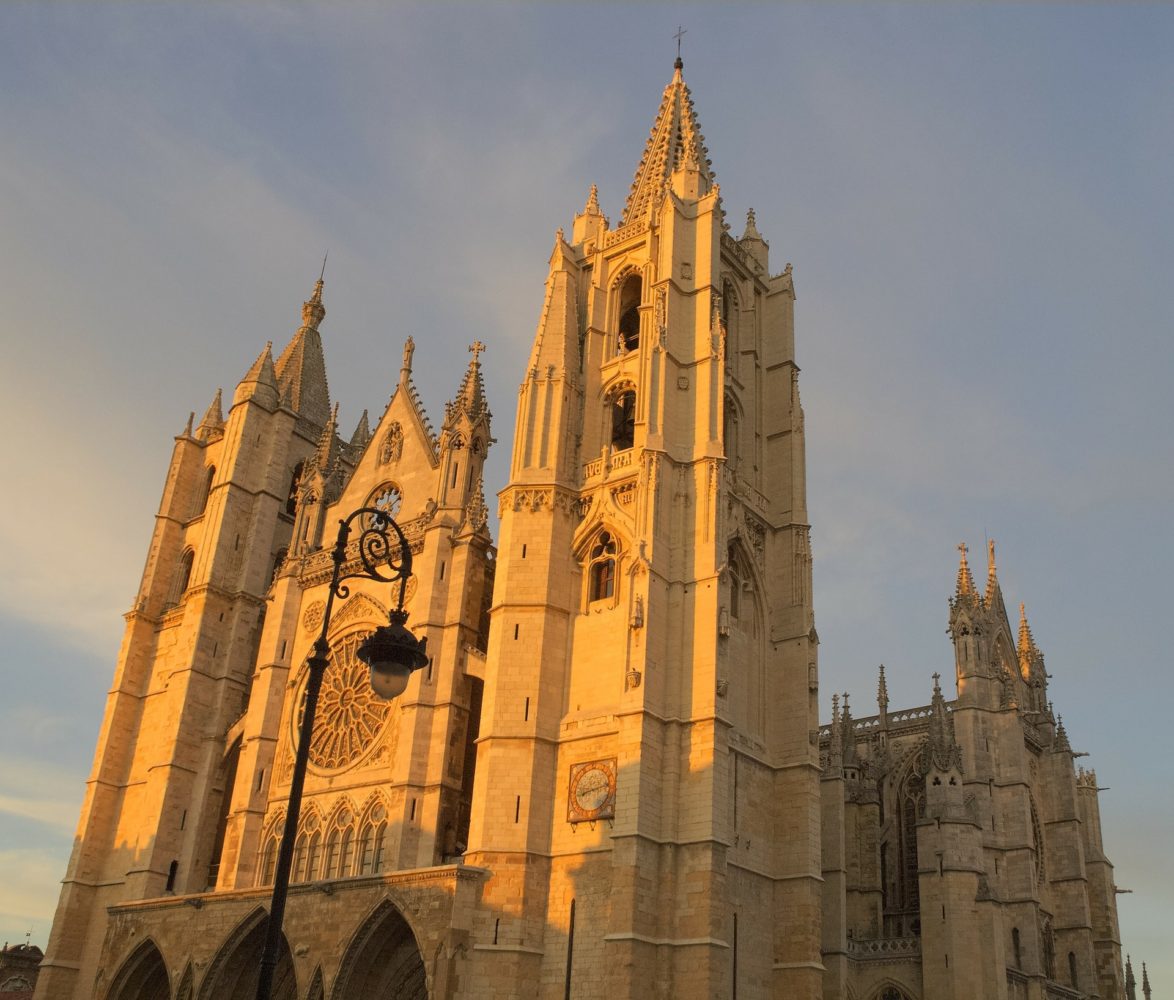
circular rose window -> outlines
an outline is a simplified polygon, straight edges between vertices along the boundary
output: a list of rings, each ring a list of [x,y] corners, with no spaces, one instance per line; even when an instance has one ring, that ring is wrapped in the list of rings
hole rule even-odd
[[[390,704],[376,697],[370,685],[369,668],[356,657],[356,650],[367,634],[355,633],[346,637],[334,647],[324,675],[314,722],[309,758],[316,767],[325,770],[341,770],[355,763],[373,749],[388,720]],[[299,732],[304,709],[304,687],[296,722]]]

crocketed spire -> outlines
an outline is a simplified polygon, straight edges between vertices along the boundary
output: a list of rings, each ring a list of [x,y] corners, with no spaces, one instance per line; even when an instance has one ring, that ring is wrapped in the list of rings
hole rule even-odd
[[[1136,981],[1131,962],[1131,957],[1127,955],[1125,966],[1125,980],[1126,1000],[1137,1000],[1136,995]]]
[[[940,674],[935,672],[933,676],[934,684],[929,725],[928,748],[933,765],[941,770],[962,769],[961,749],[956,742],[952,720],[949,715],[940,686]]]
[[[312,297],[303,304],[302,315],[303,324],[277,359],[275,370],[282,403],[293,409],[299,416],[317,426],[325,425],[330,415],[330,406],[325,364],[319,326],[325,316],[325,309],[322,303],[323,279],[316,282]]]
[[[582,214],[591,215],[602,215],[599,203],[597,185],[593,183],[590,188],[589,194]]]
[[[968,547],[964,541],[958,545],[960,559],[956,587],[956,598],[964,598],[973,599],[977,594],[972,575],[967,560]]]
[[[749,208],[747,214],[745,229],[739,241],[754,240],[763,241],[763,237],[757,229],[755,209]]]
[[[473,355],[456,396],[446,407],[446,426],[463,414],[473,423],[488,411],[479,356],[486,346],[477,339],[468,349]]]
[[[703,194],[713,187],[714,177],[688,88],[683,81],[680,62],[677,63],[672,80],[666,88],[642,158],[636,172],[624,211],[621,225],[628,225],[646,217],[659,199],[673,171],[687,165],[694,167],[700,174],[702,181],[701,190]]]
[[[1143,996],[1144,1000],[1152,1000],[1151,993],[1151,987],[1148,978],[1148,971],[1146,963],[1144,961],[1142,964],[1143,969],[1142,986]]]
[[[350,440],[349,445],[353,450],[360,451],[365,448],[371,437],[371,433],[368,413],[367,409],[364,409]]]
[[[991,538],[988,542],[988,571],[984,601],[987,607],[994,607],[997,601],[1000,589],[997,577],[997,570],[995,556],[995,541]]]
[[[882,663],[879,667],[879,674],[877,696],[878,707],[882,714],[886,711],[889,703],[889,698],[885,674],[885,668]]]
[[[222,408],[222,390],[218,388],[210,404],[196,429],[195,435],[197,439],[205,442],[217,439],[223,435],[224,419]]]
[[[1019,607],[1020,613],[1020,617],[1018,637],[1018,652],[1023,656],[1029,656],[1035,649],[1035,643],[1025,611],[1025,603],[1021,602]]]

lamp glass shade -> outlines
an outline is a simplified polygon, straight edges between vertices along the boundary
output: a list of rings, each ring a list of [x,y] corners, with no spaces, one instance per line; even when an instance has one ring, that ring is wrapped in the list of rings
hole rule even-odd
[[[370,672],[370,680],[372,689],[376,696],[384,700],[391,700],[399,696],[406,689],[409,673],[405,670],[388,665],[382,669],[383,665],[378,666],[372,665]]]

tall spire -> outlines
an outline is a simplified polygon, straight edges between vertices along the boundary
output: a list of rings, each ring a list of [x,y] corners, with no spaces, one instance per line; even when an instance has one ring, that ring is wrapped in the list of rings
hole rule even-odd
[[[883,725],[887,720],[887,710],[889,702],[889,698],[884,665],[880,663],[878,675],[877,701],[880,719]]]
[[[967,559],[968,546],[964,542],[957,545],[960,553],[960,559],[956,587],[956,597],[960,598],[965,597],[972,598],[976,596],[976,590]]]
[[[1131,961],[1131,957],[1127,954],[1125,966],[1125,980],[1126,1000],[1137,1000],[1136,995],[1136,981]]]
[[[994,607],[999,591],[995,553],[995,540],[991,538],[988,542],[988,570],[984,601],[988,607]]]
[[[683,64],[679,58],[675,65],[673,78],[666,88],[625,205],[621,225],[628,225],[646,217],[656,205],[673,171],[688,165],[697,170],[701,178],[700,191],[705,194],[713,187],[715,179],[688,88],[681,77]]]
[[[223,435],[224,421],[222,406],[222,390],[218,388],[208,408],[196,429],[195,436],[198,440],[209,441],[219,438]]]
[[[933,765],[942,770],[953,768],[961,770],[961,749],[956,741],[953,725],[940,686],[940,673],[933,673],[934,688],[931,704],[928,745]]]
[[[1020,617],[1018,637],[1018,651],[1023,656],[1027,656],[1031,654],[1035,647],[1033,636],[1027,618],[1025,611],[1025,603],[1021,602],[1019,607],[1020,613]]]
[[[487,408],[479,356],[486,346],[477,339],[467,348],[473,354],[454,401],[447,407],[446,422],[450,421],[460,413],[464,413],[472,421],[476,421]]]
[[[318,328],[326,314],[322,301],[323,280],[320,276],[309,299],[303,304],[302,313],[303,324],[277,359],[275,370],[282,403],[289,406],[302,418],[317,426],[324,426],[330,415],[329,394],[321,338]]]
[[[1152,1000],[1151,995],[1151,989],[1148,977],[1148,971],[1146,963],[1144,961],[1142,965],[1143,970],[1142,985],[1143,996],[1144,1000]]]

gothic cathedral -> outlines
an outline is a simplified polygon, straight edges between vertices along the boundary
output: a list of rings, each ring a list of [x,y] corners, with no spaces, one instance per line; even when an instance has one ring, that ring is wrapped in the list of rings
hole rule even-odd
[[[304,699],[307,655],[326,615],[331,653],[311,744],[274,994],[282,1000],[469,1000],[633,998],[839,1000],[1135,1000],[1131,973],[1123,973],[1111,869],[1101,850],[1095,776],[1075,771],[1064,728],[1051,714],[1042,659],[1025,621],[1013,643],[995,573],[980,597],[964,564],[951,606],[958,698],[890,714],[882,674],[877,717],[853,720],[847,698],[821,730],[802,413],[795,360],[791,266],[773,274],[753,212],[733,237],[678,58],[617,225],[602,213],[594,186],[569,232],[556,233],[536,335],[519,389],[508,483],[498,492],[500,535],[493,545],[482,471],[493,438],[477,343],[436,431],[413,384],[411,338],[385,412],[342,435],[327,389],[322,280],[303,307],[301,326],[275,360],[268,345],[240,381],[226,413],[220,396],[177,437],[139,593],[131,610],[37,995],[45,1000],[250,1000],[254,991]],[[414,556],[404,606],[430,657],[394,702],[376,699],[356,649],[393,606],[387,586],[360,579],[327,613],[334,526],[364,505],[392,511]]]

